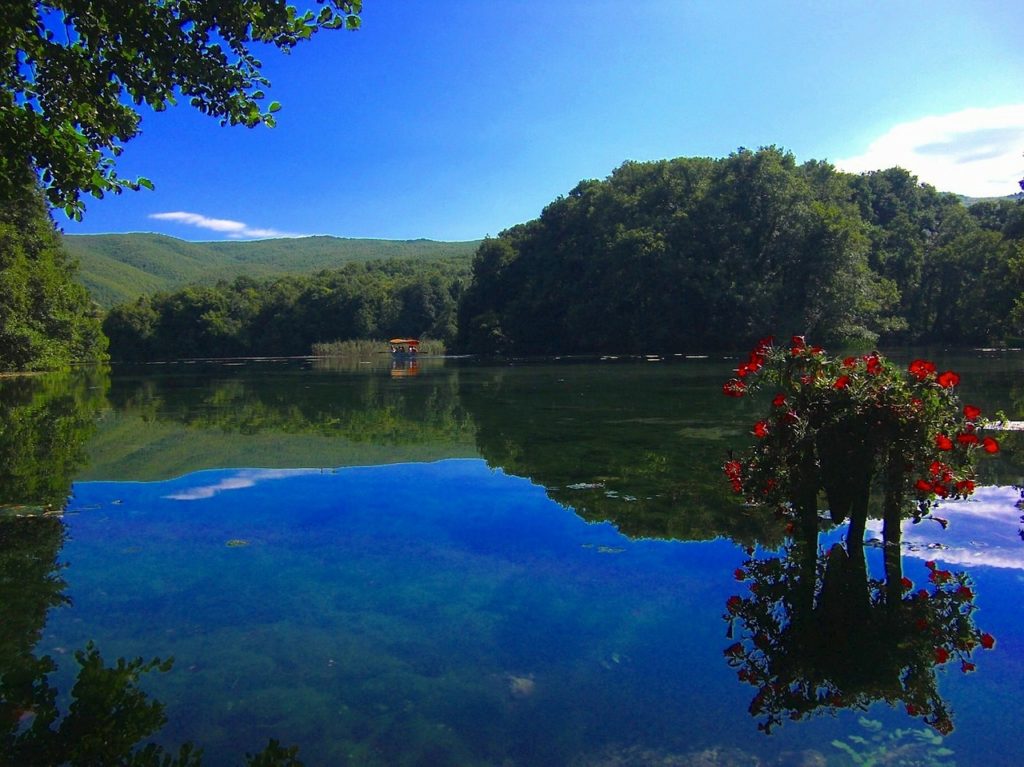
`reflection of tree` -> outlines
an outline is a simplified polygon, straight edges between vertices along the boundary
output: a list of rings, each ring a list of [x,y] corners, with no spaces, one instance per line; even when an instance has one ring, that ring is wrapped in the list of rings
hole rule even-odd
[[[300,382],[293,371],[227,369],[220,367],[214,376],[203,374],[116,380],[109,398],[116,409],[141,415],[146,420],[174,421],[198,429],[247,434],[272,433],[314,435],[343,438],[355,442],[389,445],[406,445],[434,441],[456,441],[471,437],[471,421],[459,404],[456,375],[423,376],[408,386],[397,386],[385,375],[338,375],[330,372],[304,373]]]
[[[57,666],[51,657],[34,655],[50,610],[69,603],[58,557],[67,533],[61,516],[40,511],[62,511],[74,474],[84,461],[84,444],[94,428],[94,418],[106,400],[107,372],[98,370],[72,375],[5,379],[0,386],[0,546],[0,604],[4,613],[0,625],[0,765],[126,765],[170,767],[200,765],[200,753],[187,743],[173,756],[154,744],[141,745],[166,723],[163,704],[148,697],[139,687],[140,678],[151,671],[168,671],[172,661],[118,660],[109,667],[92,644],[74,654],[79,668],[66,710],[57,705],[61,696],[49,678]],[[296,749],[283,748],[274,741],[262,752],[248,759],[253,765],[294,765]]]
[[[0,505],[26,504],[54,509],[62,506],[69,493],[73,476],[85,461],[84,445],[95,428],[94,418],[104,403],[109,380],[105,367],[69,374],[54,374],[35,377],[21,377],[0,380]]]
[[[819,558],[816,536],[786,546],[781,557],[748,560],[734,575],[749,586],[749,597],[733,596],[726,602],[730,632],[739,630],[738,640],[725,650],[729,664],[738,670],[738,678],[758,688],[749,712],[762,720],[758,727],[766,731],[786,720],[844,708],[867,709],[872,702],[904,703],[907,711],[945,735],[954,728],[948,708],[938,691],[934,668],[958,660],[964,673],[974,669],[970,654],[979,646],[991,647],[994,640],[974,626],[974,593],[968,575],[939,569],[931,562],[928,588],[918,588],[901,576],[894,591],[884,581],[868,577],[863,550],[850,551],[838,543]]]
[[[643,366],[610,362],[599,365],[562,363],[486,368],[474,371],[476,377],[460,396],[476,424],[476,447],[489,464],[544,485],[550,497],[590,521],[612,521],[626,536],[706,540],[727,536],[742,542],[781,540],[783,525],[766,516],[737,513],[719,480],[716,456],[733,446],[744,421],[722,402],[714,377],[718,368],[699,362]]]

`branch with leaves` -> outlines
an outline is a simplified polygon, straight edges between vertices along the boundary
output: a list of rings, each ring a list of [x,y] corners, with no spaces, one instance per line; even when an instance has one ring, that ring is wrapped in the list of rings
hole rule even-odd
[[[6,0],[0,18],[0,42],[4,43],[0,61],[0,201],[34,179],[42,183],[51,205],[63,208],[68,215],[80,219],[84,208],[81,193],[101,197],[106,193],[153,186],[147,178],[125,179],[116,174],[115,162],[125,143],[139,133],[139,108],[144,104],[159,112],[183,99],[200,112],[220,119],[222,125],[273,126],[279,102],[264,103],[269,82],[253,49],[258,44],[271,45],[285,53],[322,29],[359,29],[362,0],[316,0],[320,8],[301,10],[278,0]]]

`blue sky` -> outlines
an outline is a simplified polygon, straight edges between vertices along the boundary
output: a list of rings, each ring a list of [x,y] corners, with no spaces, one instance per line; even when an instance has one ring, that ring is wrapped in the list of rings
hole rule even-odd
[[[157,189],[89,201],[81,224],[56,216],[67,234],[152,231],[192,240],[323,234],[369,238],[463,240],[480,238],[537,216],[545,205],[586,178],[603,178],[624,161],[691,156],[724,156],[739,148],[775,144],[793,152],[799,161],[820,159],[854,171],[902,165],[941,189],[976,195],[1015,193],[1024,168],[1024,13],[1011,1],[765,2],[555,0],[545,4],[515,0],[365,0],[361,31],[321,33],[288,56],[269,50],[262,57],[272,99],[283,103],[276,129],[225,128],[182,105],[160,114],[144,111],[141,135],[129,143],[117,166],[122,176],[145,175]]]

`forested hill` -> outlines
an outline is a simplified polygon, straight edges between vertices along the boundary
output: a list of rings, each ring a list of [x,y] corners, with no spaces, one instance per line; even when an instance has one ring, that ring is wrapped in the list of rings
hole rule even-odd
[[[1011,199],[963,204],[957,195],[940,193],[899,167],[858,175],[840,172],[824,161],[798,164],[790,153],[771,147],[754,151],[742,149],[725,158],[682,158],[653,162],[626,162],[604,180],[585,181],[546,207],[538,218],[483,241],[473,263],[473,278],[460,304],[458,346],[461,350],[521,354],[561,352],[669,352],[744,347],[765,334],[808,334],[818,343],[1000,343],[1024,336],[1024,206]]]
[[[238,276],[265,277],[313,273],[325,269],[336,269],[346,264],[388,259],[427,261],[462,260],[468,263],[480,242],[441,242],[422,239],[409,241],[341,238],[322,236],[251,241],[189,242],[162,235],[161,234],[64,235],[63,242],[70,254],[79,261],[78,281],[85,285],[94,301],[107,308],[143,295],[172,290],[188,284],[209,285]]]

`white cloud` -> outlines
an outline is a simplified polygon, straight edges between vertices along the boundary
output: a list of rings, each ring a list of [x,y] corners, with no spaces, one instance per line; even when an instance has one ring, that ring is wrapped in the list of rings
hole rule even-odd
[[[858,156],[834,161],[839,169],[856,173],[899,166],[913,173],[923,182],[931,184],[941,191],[949,191],[976,197],[1009,195],[1021,191],[1017,183],[1024,175],[1024,103],[984,109],[975,108],[944,115],[930,116],[897,125],[871,143],[866,152]]]
[[[225,478],[213,484],[200,485],[182,490],[176,493],[164,496],[165,499],[188,501],[209,499],[222,492],[252,487],[263,481],[287,478],[308,474],[319,473],[319,470],[307,469],[283,469],[281,470],[246,470]]]
[[[916,525],[909,521],[903,524],[904,553],[908,556],[926,560],[939,560],[949,565],[978,566],[1024,570],[1024,545],[1018,532],[1023,526],[1021,520],[1022,510],[1016,506],[1021,497],[1020,490],[1011,486],[979,487],[972,499],[940,503],[932,513],[949,521],[949,527],[943,531],[936,522],[926,521]],[[880,537],[880,531],[872,530],[873,535]]]
[[[150,214],[149,218],[157,220],[174,222],[193,226],[224,234],[229,238],[235,239],[256,238],[292,237],[302,236],[273,229],[252,227],[243,222],[226,219],[211,218],[200,214],[183,211],[174,211]]]

